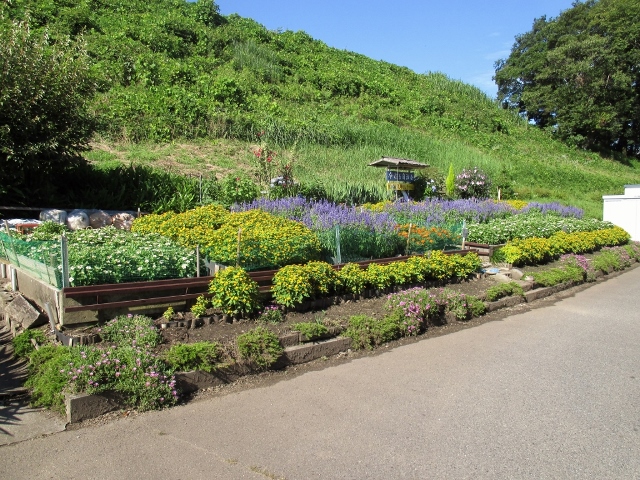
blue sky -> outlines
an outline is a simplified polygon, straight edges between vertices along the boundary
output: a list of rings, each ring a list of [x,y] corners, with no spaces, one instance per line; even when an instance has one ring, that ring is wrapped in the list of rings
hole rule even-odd
[[[530,30],[534,19],[541,16],[554,17],[572,6],[573,0],[400,0],[383,2],[379,0],[360,1],[350,0],[325,0],[312,2],[308,0],[216,0],[223,15],[235,13],[255,20],[271,30],[302,30],[330,46],[360,53],[372,58],[408,67],[417,73],[442,72],[451,78],[475,85],[492,97],[496,96],[497,88],[491,79],[495,60],[508,57],[516,35]]]

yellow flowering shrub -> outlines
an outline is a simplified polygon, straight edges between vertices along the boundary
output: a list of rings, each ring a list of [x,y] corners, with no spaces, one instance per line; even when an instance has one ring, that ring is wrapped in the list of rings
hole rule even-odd
[[[248,273],[244,269],[237,267],[229,267],[218,272],[211,281],[209,287],[209,291],[212,295],[211,301],[213,306],[219,309],[226,314],[250,314],[259,308],[259,287],[257,283],[249,277]]]
[[[512,207],[517,210],[521,210],[522,209],[528,205],[528,202],[527,202],[523,200],[505,200],[504,202]]]
[[[370,263],[365,272],[367,282],[371,287],[376,289],[383,290],[387,288],[392,285],[392,278],[389,270],[386,265],[381,265],[374,263]]]
[[[310,273],[303,265],[289,265],[280,269],[273,278],[272,294],[274,299],[277,304],[287,307],[293,307],[312,297],[313,289],[311,282]]]
[[[384,201],[376,203],[366,203],[362,205],[362,208],[364,208],[373,212],[378,212],[376,213],[382,212],[384,211],[386,206],[391,204],[392,202],[388,201]]]
[[[253,210],[245,212],[231,213],[219,205],[207,205],[179,214],[170,213],[159,215],[149,215],[136,220],[131,230],[143,232],[157,232],[172,239],[183,246],[194,248],[199,245],[202,253],[212,260],[223,264],[234,265],[238,262],[246,268],[273,268],[289,264],[306,262],[320,257],[321,247],[316,235],[301,223],[272,215],[261,210]],[[238,260],[238,232],[240,228],[240,257]]]
[[[352,263],[346,263],[338,272],[339,278],[344,288],[348,293],[355,294],[360,294],[365,288],[367,281],[367,277],[364,270],[362,270],[358,264]]]

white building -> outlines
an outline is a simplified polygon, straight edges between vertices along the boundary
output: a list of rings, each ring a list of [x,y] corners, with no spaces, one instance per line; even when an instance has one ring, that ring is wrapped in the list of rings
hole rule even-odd
[[[615,225],[624,229],[630,234],[633,241],[640,241],[640,185],[625,185],[625,193],[622,195],[607,195],[603,196],[603,220],[611,222]]]

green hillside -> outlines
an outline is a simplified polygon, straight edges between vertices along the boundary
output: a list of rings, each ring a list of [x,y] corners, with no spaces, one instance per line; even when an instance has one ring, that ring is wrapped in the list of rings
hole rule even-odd
[[[615,160],[567,147],[496,104],[478,89],[438,73],[416,74],[408,69],[330,47],[303,32],[271,31],[249,19],[236,16],[222,17],[210,1],[158,0],[153,2],[133,0],[14,0],[4,5],[5,21],[30,15],[32,28],[47,26],[53,39],[82,34],[92,61],[98,92],[91,104],[100,126],[88,159],[107,165],[122,160],[214,173],[219,177],[235,170],[251,168],[251,146],[264,141],[282,158],[294,160],[294,174],[300,182],[321,184],[333,200],[376,199],[386,195],[381,172],[365,165],[383,156],[405,157],[433,165],[433,175],[444,176],[451,162],[456,171],[476,165],[489,173],[495,184],[523,199],[557,200],[584,208],[590,215],[601,216],[601,195],[622,193],[624,184],[640,182],[638,161]]]

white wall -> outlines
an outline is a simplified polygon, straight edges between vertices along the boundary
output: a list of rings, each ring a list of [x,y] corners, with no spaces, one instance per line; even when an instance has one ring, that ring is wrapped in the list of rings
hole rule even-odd
[[[640,185],[625,185],[625,195],[613,195],[603,196],[603,220],[612,222],[615,225],[624,229],[631,235],[631,239],[635,241],[640,241]]]

